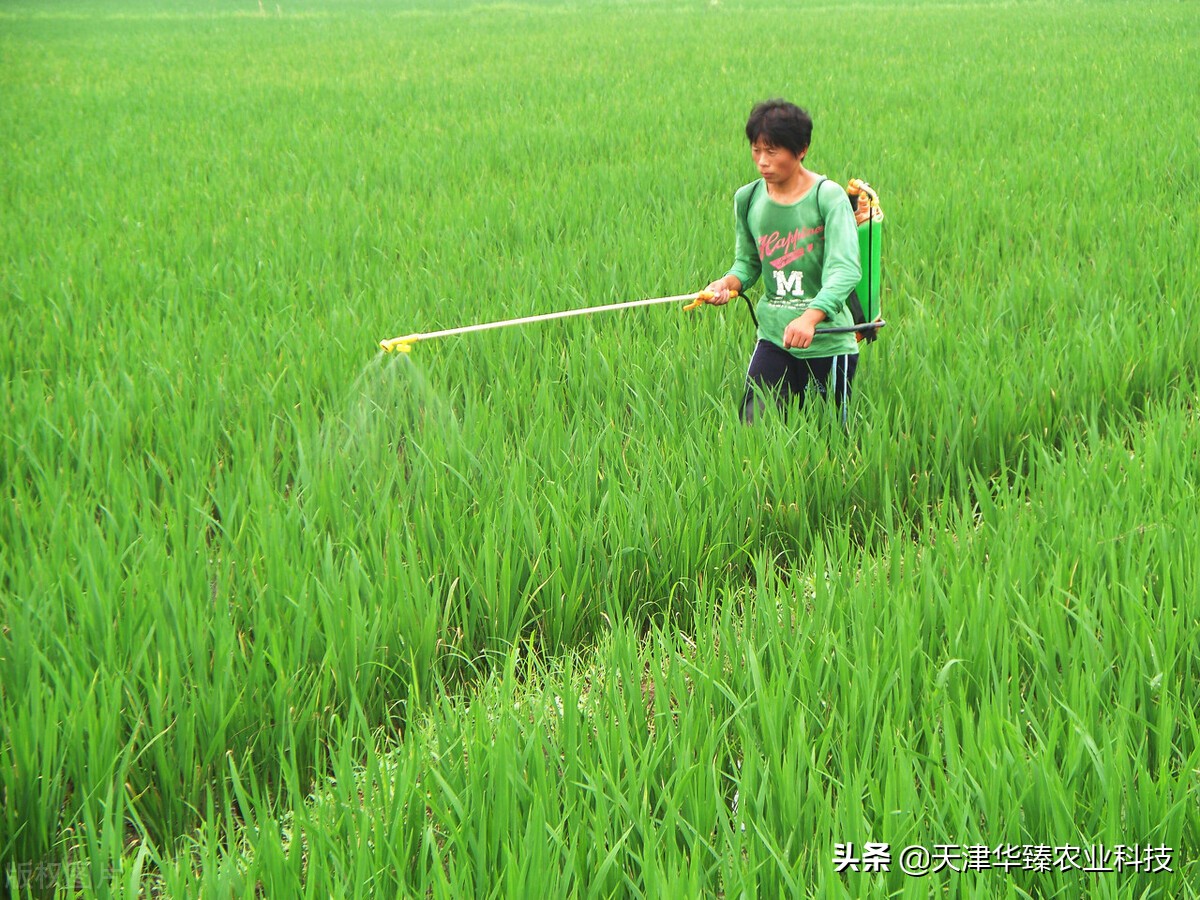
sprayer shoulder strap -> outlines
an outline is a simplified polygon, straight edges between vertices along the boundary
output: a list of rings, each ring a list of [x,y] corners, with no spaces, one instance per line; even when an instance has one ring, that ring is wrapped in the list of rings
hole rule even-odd
[[[866,316],[856,289],[851,289],[846,301],[846,306],[851,313],[854,324],[859,325],[867,323]],[[816,187],[818,210],[821,216],[822,227],[825,225],[825,216],[821,204],[820,189],[828,178],[823,177]],[[822,264],[823,261],[825,242],[822,246]]]
[[[745,195],[744,204],[738,204],[737,213],[738,217],[745,225],[747,232],[751,233],[748,219],[750,208],[757,192],[763,183],[762,179],[758,179]],[[754,309],[754,305],[743,291],[742,295],[755,328],[758,329],[758,321]]]
[[[749,220],[749,212],[756,195],[763,182],[760,178],[759,180],[755,181],[748,192],[743,196],[742,201],[738,204],[737,213],[738,217],[745,225],[748,232],[750,231]]]

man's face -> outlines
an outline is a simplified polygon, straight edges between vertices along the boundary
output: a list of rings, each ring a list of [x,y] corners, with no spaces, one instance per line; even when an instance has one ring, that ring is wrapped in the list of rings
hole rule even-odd
[[[776,146],[763,139],[759,139],[752,146],[752,156],[755,164],[763,178],[769,183],[784,182],[795,174],[800,165],[802,157],[785,148]]]

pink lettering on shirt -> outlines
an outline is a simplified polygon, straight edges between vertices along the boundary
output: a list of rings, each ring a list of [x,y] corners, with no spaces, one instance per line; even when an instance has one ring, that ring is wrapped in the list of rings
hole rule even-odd
[[[811,228],[796,229],[782,237],[778,231],[762,236],[758,242],[760,260],[765,261],[770,257],[780,252],[793,253],[800,248],[801,242],[823,232],[824,225]],[[805,250],[811,250],[813,244],[809,242]],[[793,260],[803,253],[792,256]]]

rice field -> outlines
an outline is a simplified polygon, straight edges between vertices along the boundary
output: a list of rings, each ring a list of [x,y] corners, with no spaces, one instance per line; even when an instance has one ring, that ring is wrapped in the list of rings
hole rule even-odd
[[[867,0],[848,6],[732,0],[540,3],[13,0],[0,7],[0,410],[0,884],[10,897],[1194,897],[1200,894],[1200,435],[1196,252],[1200,245],[1200,21],[1187,3]],[[803,104],[815,119],[810,169],[875,185],[885,211],[883,337],[863,351],[848,429],[818,401],[796,416],[742,428],[736,412],[754,333],[744,309],[659,306],[419,343],[409,355],[380,353],[380,339],[496,319],[698,290],[729,267],[732,191],[755,176],[741,129],[752,104],[775,95]]]

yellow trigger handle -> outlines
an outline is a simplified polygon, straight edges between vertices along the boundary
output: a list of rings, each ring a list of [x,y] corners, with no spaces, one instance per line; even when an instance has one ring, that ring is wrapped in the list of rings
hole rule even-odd
[[[714,296],[713,292],[705,290],[697,293],[694,300],[682,308],[686,311],[691,311],[710,301]],[[738,292],[730,290],[730,298],[737,298]]]

